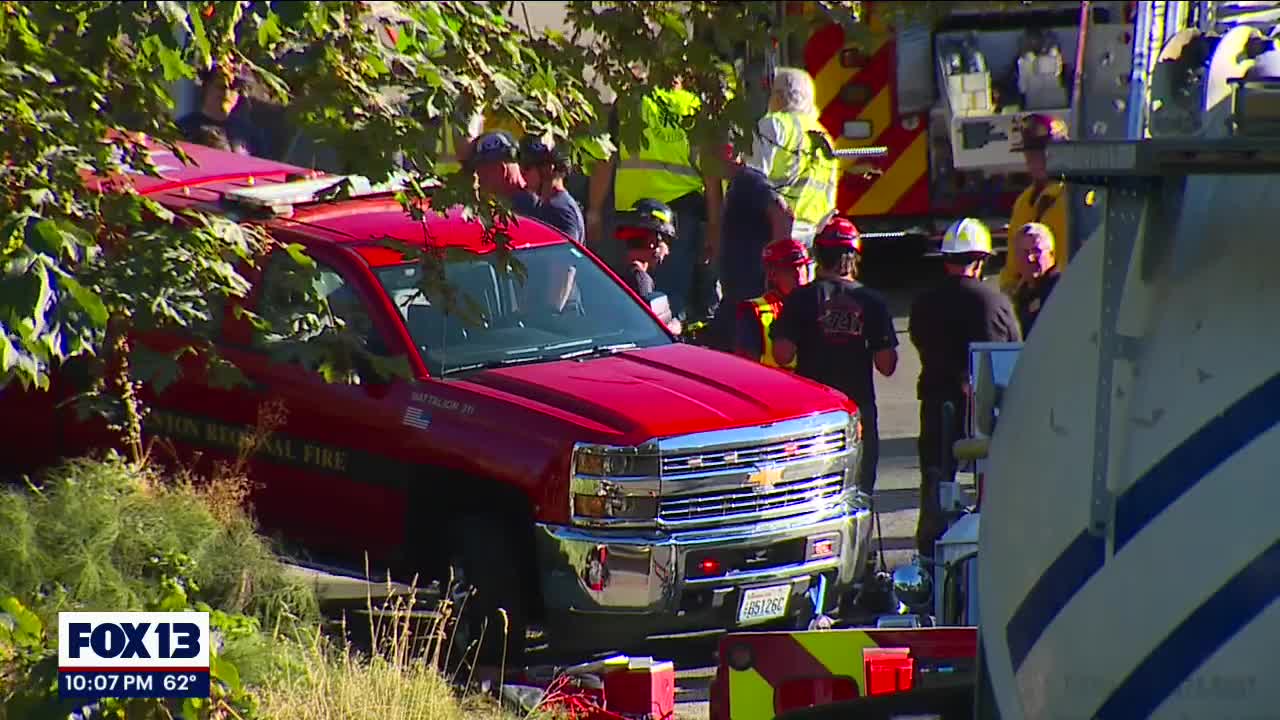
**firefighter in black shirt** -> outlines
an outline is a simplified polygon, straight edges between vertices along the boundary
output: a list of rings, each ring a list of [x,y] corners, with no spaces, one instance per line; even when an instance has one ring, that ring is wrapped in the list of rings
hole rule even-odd
[[[938,493],[938,483],[954,481],[957,466],[950,448],[943,449],[943,406],[950,401],[955,411],[946,435],[953,441],[961,438],[968,406],[969,346],[975,342],[1013,342],[1022,340],[1019,325],[1009,299],[995,288],[982,282],[982,267],[992,253],[991,233],[982,222],[971,217],[952,223],[946,232],[941,249],[947,276],[938,286],[920,295],[912,305],[909,323],[909,334],[918,351],[922,367],[918,385],[920,404],[919,460],[922,474],[920,511],[916,542],[921,556],[932,557],[935,542],[945,530]]]
[[[670,252],[670,243],[676,238],[676,229],[673,222],[674,214],[670,207],[656,200],[646,198],[637,201],[631,211],[619,217],[615,227],[615,237],[626,245],[626,263],[619,273],[620,277],[634,292],[646,299],[650,294],[664,289],[656,287],[650,272],[666,260]],[[678,319],[673,318],[667,325],[673,334],[680,334],[682,327]]]
[[[861,253],[860,235],[852,222],[842,218],[834,218],[817,234],[814,244],[817,263],[817,278],[813,283],[797,288],[789,295],[771,329],[774,360],[785,368],[794,358],[798,374],[844,392],[858,406],[861,425],[862,445],[858,475],[859,489],[870,496],[874,490],[879,452],[878,420],[872,367],[885,376],[893,375],[897,364],[897,340],[888,306],[882,297],[856,280]]]

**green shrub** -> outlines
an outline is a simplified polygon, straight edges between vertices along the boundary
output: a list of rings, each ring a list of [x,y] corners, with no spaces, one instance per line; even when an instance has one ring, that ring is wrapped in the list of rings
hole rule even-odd
[[[7,488],[0,492],[0,523],[10,530],[0,534],[0,595],[27,599],[46,619],[57,610],[141,610],[154,601],[162,576],[183,576],[187,600],[230,613],[244,613],[258,619],[264,629],[288,631],[317,622],[319,615],[313,591],[289,578],[246,514],[218,521],[199,495],[188,486],[162,482],[155,470],[137,468],[115,455],[100,460],[78,458],[48,470],[35,488]],[[182,568],[172,567],[180,557]]]
[[[498,705],[477,696],[459,696],[436,669],[444,647],[442,619],[426,633],[425,647],[414,629],[412,606],[398,607],[392,619],[372,625],[373,657],[361,655],[323,635],[314,591],[288,576],[245,512],[226,499],[241,496],[235,487],[211,487],[209,483],[238,483],[234,468],[200,484],[188,476],[168,480],[152,468],[138,468],[115,455],[100,459],[74,459],[49,470],[33,486],[0,488],[0,590],[0,720],[67,719],[78,703],[56,699],[56,612],[64,610],[205,610],[223,643],[212,659],[214,698],[180,703],[183,720],[241,719],[246,720],[443,720],[505,717]],[[173,718],[179,705],[159,700],[104,701],[96,704],[97,717],[142,720]]]

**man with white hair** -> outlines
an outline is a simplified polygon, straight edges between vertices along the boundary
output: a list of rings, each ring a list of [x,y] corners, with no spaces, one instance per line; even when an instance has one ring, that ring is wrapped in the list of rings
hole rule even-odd
[[[813,78],[803,69],[784,67],[776,70],[771,81],[769,111],[758,121],[753,146],[753,156],[748,164],[763,173],[786,201],[794,214],[792,237],[810,248],[817,232],[836,211],[837,186],[840,170],[839,162],[833,155],[834,141],[820,122],[814,99]]]
[[[1024,225],[1016,232],[1010,254],[1018,259],[1022,268],[1019,283],[1011,295],[1024,337],[1028,336],[1043,306],[1047,302],[1061,275],[1055,252],[1056,242],[1052,229],[1045,224],[1032,222]]]

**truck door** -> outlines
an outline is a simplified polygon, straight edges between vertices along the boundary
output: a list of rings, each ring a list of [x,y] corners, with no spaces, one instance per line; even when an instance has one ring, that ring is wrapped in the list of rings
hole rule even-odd
[[[247,347],[232,352],[251,383],[237,400],[236,416],[254,415],[263,407],[284,409],[283,426],[261,447],[253,464],[254,478],[260,483],[254,493],[255,512],[263,525],[300,544],[318,560],[360,565],[366,552],[377,563],[402,544],[405,472],[391,459],[406,429],[397,410],[404,408],[391,397],[408,396],[410,389],[404,380],[358,384],[326,382],[320,371],[323,355],[299,352],[297,339],[285,339],[255,330]],[[360,334],[366,348],[377,355],[389,354],[384,319],[376,316],[368,298],[372,288],[349,255],[331,248],[313,248],[308,251],[319,260],[315,281],[334,315]],[[290,290],[290,269],[297,266],[282,253],[268,261],[256,293],[255,312],[266,317],[278,313]],[[305,342],[332,342],[332,337],[319,336]]]

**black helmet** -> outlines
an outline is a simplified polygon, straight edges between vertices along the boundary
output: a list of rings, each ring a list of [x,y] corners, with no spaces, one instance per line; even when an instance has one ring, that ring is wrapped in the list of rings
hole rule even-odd
[[[505,131],[498,130],[483,133],[473,140],[469,161],[471,165],[490,162],[516,162],[518,154],[518,149],[514,138]]]
[[[674,222],[675,215],[669,206],[659,201],[647,198],[638,200],[633,206],[631,212],[619,219],[618,226],[623,227],[633,227],[647,229],[669,238],[674,238],[676,234]]]
[[[526,134],[521,140],[519,146],[519,163],[524,166],[535,166],[552,165],[567,169],[570,164],[570,159],[563,144],[545,140],[541,136]]]

